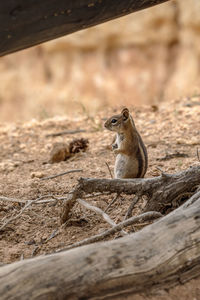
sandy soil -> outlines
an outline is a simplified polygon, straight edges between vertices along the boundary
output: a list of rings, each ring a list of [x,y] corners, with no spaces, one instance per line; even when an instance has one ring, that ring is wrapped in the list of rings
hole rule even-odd
[[[109,178],[110,176],[106,163],[107,162],[112,170],[114,165],[114,156],[108,147],[112,140],[112,134],[103,128],[104,120],[113,114],[114,110],[106,109],[101,111],[95,118],[91,118],[87,113],[76,115],[72,118],[54,118],[39,122],[34,120],[24,124],[0,124],[0,196],[17,199],[21,201],[38,199],[50,201],[37,204],[32,204],[14,219],[23,209],[24,203],[14,202],[6,200],[0,200],[0,227],[7,222],[10,218],[14,218],[0,232],[0,262],[9,263],[38,255],[51,253],[56,250],[109,228],[108,224],[104,222],[100,216],[77,204],[71,217],[71,222],[61,227],[59,221],[59,215],[63,200],[55,201],[53,197],[60,198],[65,197],[70,190],[76,185],[79,177],[90,177]],[[197,149],[200,145],[200,98],[189,98],[163,104],[159,107],[146,107],[136,108],[130,107],[137,127],[140,132],[147,147],[149,156],[149,168],[146,176],[157,176],[159,172],[157,166],[170,173],[185,169],[191,165],[198,164]],[[51,149],[54,143],[59,142],[68,143],[74,138],[86,137],[89,141],[89,147],[86,152],[77,154],[68,160],[53,164],[48,163]],[[154,295],[152,299],[177,299],[177,293],[181,294],[179,299],[200,299],[200,280],[194,280],[186,285],[180,286],[168,291],[164,291],[159,295]],[[117,203],[112,206],[108,213],[115,222],[121,221],[126,212],[130,202],[130,197],[123,196]],[[113,196],[104,196],[88,199],[89,202],[104,209],[113,198]],[[65,171],[82,168],[82,172],[74,173],[48,180],[40,180],[44,177],[61,173]],[[84,128],[85,132],[71,135],[63,135],[55,137],[47,136],[48,134]],[[140,202],[133,212],[135,214],[139,213],[143,207]],[[179,152],[185,156],[171,158],[168,154],[175,154]],[[139,230],[140,226],[129,227],[129,231]],[[53,239],[47,240],[57,230],[57,234]],[[117,106],[116,111],[121,109]]]

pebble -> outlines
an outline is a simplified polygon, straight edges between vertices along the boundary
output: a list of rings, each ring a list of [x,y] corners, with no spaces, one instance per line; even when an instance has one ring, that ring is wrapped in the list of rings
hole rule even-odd
[[[32,172],[31,174],[31,178],[42,178],[46,175],[42,172]]]

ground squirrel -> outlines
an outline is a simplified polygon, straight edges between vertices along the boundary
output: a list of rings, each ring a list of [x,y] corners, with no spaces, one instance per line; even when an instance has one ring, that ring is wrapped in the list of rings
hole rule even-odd
[[[115,163],[114,174],[115,178],[140,178],[144,177],[147,169],[148,161],[147,151],[141,137],[136,128],[132,117],[129,112],[128,108],[124,108],[119,115],[114,115],[107,120],[104,125],[106,129],[117,132],[116,136],[115,141],[112,145],[112,148],[115,154],[117,154]]]

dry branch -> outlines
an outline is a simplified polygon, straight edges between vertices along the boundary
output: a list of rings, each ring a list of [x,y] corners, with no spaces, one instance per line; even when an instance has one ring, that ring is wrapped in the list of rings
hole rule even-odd
[[[116,195],[113,199],[108,205],[105,210],[106,213],[110,207],[117,201],[120,195],[118,194],[116,194]]]
[[[13,198],[2,196],[0,196],[0,201],[3,201],[17,203],[24,203],[24,204],[28,201],[26,200]]]
[[[139,197],[137,196],[135,196],[130,205],[128,209],[124,218],[124,220],[125,220],[131,217],[132,212],[135,206],[139,200]]]
[[[111,178],[113,178],[113,175],[109,165],[106,161],[105,163],[107,167]]]
[[[200,161],[199,149],[197,147],[197,156],[199,163]]]
[[[41,178],[41,180],[46,180],[53,179],[58,177],[63,176],[67,174],[79,172],[81,172],[84,170],[82,169],[73,169],[75,170],[71,170],[64,172],[54,175],[46,177]]]
[[[110,217],[104,212],[99,208],[90,204],[85,201],[81,199],[77,199],[77,202],[82,205],[88,209],[93,211],[102,216],[106,222],[112,226],[116,225],[114,221],[112,221]]]
[[[2,226],[0,226],[0,231],[1,231],[10,223],[20,217],[25,210],[30,207],[33,201],[29,200],[31,201],[28,201],[25,205],[20,211],[18,214],[6,220]]]
[[[164,288],[169,288],[177,284],[185,282],[200,275],[200,200],[198,200],[185,209],[181,207],[162,218],[153,224],[146,227],[140,231],[119,239],[106,242],[89,245],[59,253],[22,261],[1,267],[0,270],[0,296],[1,300],[8,299],[61,299],[114,299],[118,296],[123,300],[129,295],[133,296],[139,292],[147,293]]]
[[[73,134],[86,132],[86,130],[78,129],[76,130],[72,130],[62,131],[60,132],[47,134],[46,137],[55,137],[63,135]]]
[[[102,216],[106,222],[112,226],[115,226],[116,224],[109,216],[109,215],[104,212],[104,211],[97,207],[93,205],[92,205],[85,201],[81,199],[77,199],[77,202],[82,205],[88,209],[93,211]],[[122,231],[122,234],[124,235],[128,234],[124,231]]]
[[[45,195],[41,196],[34,200],[26,200],[11,198],[1,196],[0,199],[1,201],[12,202],[18,203],[25,204],[24,206],[20,211],[20,212],[15,215],[5,220],[5,221],[0,227],[0,231],[4,230],[4,229],[7,225],[15,220],[21,216],[27,208],[28,209],[33,204],[39,204],[46,203],[54,201],[61,201],[66,199],[66,197],[60,197],[58,198],[54,196],[51,194],[47,195]],[[41,199],[47,198],[50,197],[54,199],[43,200]],[[37,214],[38,217],[42,217],[41,216]],[[33,210],[32,213],[34,213]],[[3,221],[2,219],[1,221]]]
[[[61,223],[64,223],[69,218],[69,214],[76,201],[77,198],[82,198],[84,193],[89,194],[101,192],[99,193],[103,193],[107,192],[110,193],[115,193],[119,194],[124,193],[129,195],[134,194],[141,196],[146,195],[148,199],[145,211],[158,211],[165,214],[168,209],[174,210],[178,206],[175,202],[176,199],[180,198],[180,195],[184,195],[189,192],[194,192],[195,188],[200,184],[200,166],[193,166],[188,169],[175,174],[168,174],[164,173],[160,176],[152,178],[122,179],[102,179],[84,178],[80,178],[78,184],[75,188],[73,192],[70,196],[68,200],[64,202],[61,213]]]
[[[77,242],[62,249],[57,252],[67,250],[81,246],[86,245],[97,242],[101,241],[107,237],[116,233],[120,231],[122,231],[122,229],[128,226],[133,225],[140,222],[151,221],[158,218],[163,217],[161,216],[163,215],[158,212],[147,212],[143,214],[140,214],[142,215],[132,217],[126,220],[114,225],[112,228],[105,231],[104,232],[85,239],[79,242]]]

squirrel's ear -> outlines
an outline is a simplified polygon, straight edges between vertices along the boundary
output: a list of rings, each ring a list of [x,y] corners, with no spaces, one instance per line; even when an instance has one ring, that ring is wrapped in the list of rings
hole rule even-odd
[[[129,112],[128,108],[124,108],[121,113],[123,116],[123,120],[126,121],[129,117]]]

